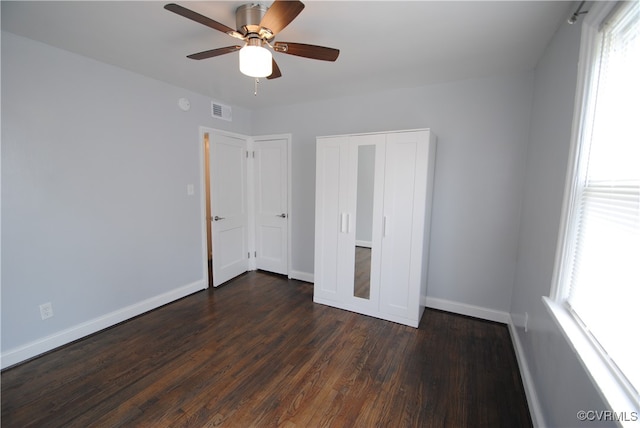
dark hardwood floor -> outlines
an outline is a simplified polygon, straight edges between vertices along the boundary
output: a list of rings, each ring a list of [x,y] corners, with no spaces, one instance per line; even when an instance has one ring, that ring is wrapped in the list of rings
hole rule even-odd
[[[247,273],[220,288],[203,291],[2,372],[2,427],[104,427],[123,426],[164,427],[257,426],[314,427],[529,427],[531,422],[507,326],[428,309],[417,329],[312,303],[313,285],[259,272]]]

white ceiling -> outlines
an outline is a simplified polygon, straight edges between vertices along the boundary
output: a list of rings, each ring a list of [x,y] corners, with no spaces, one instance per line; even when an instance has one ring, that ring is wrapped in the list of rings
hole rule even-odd
[[[275,53],[275,58],[284,76],[273,80],[262,79],[257,97],[253,95],[253,79],[239,73],[237,53],[199,61],[186,58],[188,54],[236,44],[236,39],[165,10],[163,6],[171,1],[74,1],[68,2],[2,1],[2,29],[203,94],[219,101],[252,109],[367,92],[524,71],[534,67],[558,26],[568,17],[573,3],[561,1],[407,1],[306,1],[304,11],[274,39],[340,48],[340,56],[335,64]],[[175,2],[235,29],[235,9],[249,0],[200,2]]]

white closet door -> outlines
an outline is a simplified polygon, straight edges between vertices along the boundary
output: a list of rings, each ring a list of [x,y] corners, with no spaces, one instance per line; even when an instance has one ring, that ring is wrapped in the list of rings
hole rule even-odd
[[[402,317],[417,318],[418,314],[420,294],[420,277],[423,260],[421,260],[424,224],[427,171],[428,133],[423,131],[392,133],[387,136],[383,214],[383,230],[381,264],[381,286],[380,309],[386,313]]]
[[[288,166],[287,160],[288,154],[287,139],[282,139],[256,141],[254,146],[255,152],[256,228],[256,268],[281,274],[288,274]]]
[[[351,218],[346,209],[348,202],[348,183],[344,178],[349,173],[348,156],[348,137],[330,137],[318,139],[316,154],[316,201],[315,244],[314,299],[337,301],[345,299],[348,288],[344,283],[350,278],[353,282],[353,272],[350,277],[348,273],[349,261],[344,259],[349,257],[349,245],[345,245],[348,235]],[[351,269],[353,269],[354,255],[351,253]]]
[[[243,139],[214,133],[210,153],[211,175],[210,181],[211,189],[212,238],[213,248],[213,280],[216,287],[248,270],[248,224],[246,170],[246,150],[247,142]]]

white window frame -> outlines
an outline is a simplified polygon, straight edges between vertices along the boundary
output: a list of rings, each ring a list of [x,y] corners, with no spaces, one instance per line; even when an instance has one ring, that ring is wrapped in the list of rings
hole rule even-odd
[[[588,119],[593,116],[589,110],[593,105],[589,103],[589,93],[596,88],[596,60],[600,53],[601,35],[599,31],[601,23],[610,15],[616,6],[616,2],[594,2],[582,25],[582,30],[572,133],[564,196],[560,229],[558,237],[556,256],[550,297],[542,297],[545,305],[603,398],[613,412],[622,417],[618,422],[622,426],[638,426],[638,421],[634,420],[640,413],[640,407],[616,373],[616,368],[612,366],[592,339],[588,336],[564,303],[566,296],[564,280],[566,267],[571,263],[571,241],[575,236],[574,223],[576,203],[580,178],[579,164],[581,144],[584,135],[588,135],[592,127]],[[587,410],[606,410],[604,409],[583,409]],[[630,336],[629,340],[637,340]]]

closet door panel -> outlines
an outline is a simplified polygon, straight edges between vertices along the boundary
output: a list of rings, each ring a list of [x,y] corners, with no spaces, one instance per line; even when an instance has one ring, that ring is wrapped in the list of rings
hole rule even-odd
[[[343,230],[348,227],[348,217],[345,211],[347,196],[347,185],[341,177],[347,168],[346,146],[347,139],[340,137],[318,139],[317,146],[316,175],[315,270],[314,274],[315,290],[314,296],[322,299],[339,300],[344,293],[339,285],[345,281],[345,264],[344,235]]]
[[[427,134],[422,132],[388,134],[386,149],[385,184],[383,210],[383,241],[381,263],[381,310],[390,314],[411,318],[417,318],[419,304],[422,244],[423,234],[426,179],[426,164]]]
[[[386,137],[383,133],[351,136],[349,140],[350,166],[348,179],[349,185],[348,209],[354,221],[352,230],[353,234],[348,242],[349,250],[354,256],[351,272],[346,273],[355,279],[348,291],[350,302],[356,310],[360,309],[368,313],[379,310],[380,257],[381,247],[382,202],[384,173],[384,156]],[[362,255],[369,253],[364,257],[355,257],[358,253]]]

